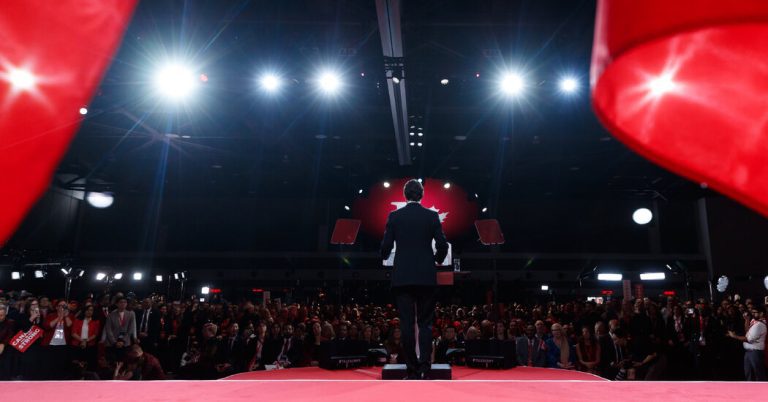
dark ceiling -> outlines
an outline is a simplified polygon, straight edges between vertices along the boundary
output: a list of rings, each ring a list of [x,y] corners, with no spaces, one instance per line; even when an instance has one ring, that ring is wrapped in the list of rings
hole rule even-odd
[[[117,56],[59,172],[89,177],[91,185],[102,184],[119,195],[157,195],[165,197],[263,197],[275,194],[302,197],[352,197],[356,188],[387,178],[405,176],[433,177],[452,180],[479,194],[490,203],[522,198],[560,198],[695,197],[699,188],[639,158],[607,134],[591,112],[587,87],[595,1],[403,1],[403,31],[410,123],[424,129],[423,148],[412,147],[412,166],[398,166],[374,1],[141,1]],[[209,79],[184,106],[171,106],[152,96],[151,79],[156,69],[168,59],[186,60]],[[332,99],[320,98],[309,81],[323,66],[332,66],[344,75],[343,93]],[[499,74],[512,68],[525,71],[530,84],[525,96],[510,101],[497,96]],[[267,70],[278,72],[291,82],[276,96],[267,96],[258,89],[257,76]],[[570,97],[558,93],[557,82],[565,74],[576,75],[582,84],[578,94]]]
[[[593,115],[589,99],[588,76],[595,9],[595,0],[561,0],[403,1],[402,24],[409,124],[424,131],[423,147],[412,147],[412,165],[399,165],[374,0],[248,1],[213,1],[149,0],[140,2],[120,48],[59,171],[53,187],[8,245],[14,247],[101,252],[156,253],[255,251],[326,251],[329,230],[360,189],[396,177],[428,177],[451,181],[479,195],[479,204],[490,207],[487,216],[499,218],[509,241],[501,251],[565,253],[680,253],[700,259],[695,200],[709,192],[640,158],[610,136]],[[173,105],[153,95],[152,79],[158,68],[170,60],[183,61],[208,78],[185,103]],[[75,207],[55,200],[54,191],[85,177],[89,190],[115,192],[115,205],[107,210]],[[334,98],[321,97],[311,84],[315,73],[329,66],[343,75],[343,91]],[[511,100],[499,96],[498,79],[506,70],[524,71],[528,84],[524,95]],[[279,74],[288,82],[277,95],[268,95],[258,87],[258,76],[268,70]],[[629,217],[638,206],[656,207],[663,225],[636,226]],[[575,95],[560,94],[557,83],[565,74],[579,78],[580,87]],[[480,251],[473,233],[456,240],[457,251]],[[361,237],[357,251],[375,251],[377,238]]]

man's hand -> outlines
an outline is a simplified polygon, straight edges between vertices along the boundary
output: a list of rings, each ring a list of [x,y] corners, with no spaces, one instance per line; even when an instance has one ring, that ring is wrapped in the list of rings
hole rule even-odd
[[[0,344],[0,354],[1,356],[4,351],[5,345],[6,344]]]

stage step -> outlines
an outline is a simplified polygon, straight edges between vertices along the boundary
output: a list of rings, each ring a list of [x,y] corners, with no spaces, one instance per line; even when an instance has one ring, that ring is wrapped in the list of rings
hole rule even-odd
[[[406,364],[386,364],[382,371],[382,380],[403,380],[407,375]],[[439,380],[452,380],[451,367],[449,364],[432,364],[430,375],[430,379]]]

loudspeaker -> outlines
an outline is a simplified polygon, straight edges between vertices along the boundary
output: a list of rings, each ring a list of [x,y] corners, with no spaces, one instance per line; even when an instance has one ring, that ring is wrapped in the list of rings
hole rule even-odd
[[[407,375],[406,364],[386,364],[382,371],[382,380],[403,380]],[[430,379],[439,380],[452,380],[451,366],[447,364],[431,364]]]
[[[352,341],[348,340],[340,341],[327,341],[321,343],[319,352],[320,356],[319,367],[332,370],[355,368],[368,364],[368,354],[367,343],[360,341]]]
[[[475,340],[466,342],[466,362],[467,366],[477,368],[508,368],[515,367],[517,364],[515,353],[515,343],[510,341],[488,340]]]

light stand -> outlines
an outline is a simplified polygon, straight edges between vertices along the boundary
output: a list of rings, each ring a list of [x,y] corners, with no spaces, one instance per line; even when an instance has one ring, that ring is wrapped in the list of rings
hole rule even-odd
[[[66,266],[60,269],[63,274],[65,278],[65,287],[64,298],[68,303],[70,299],[71,289],[73,280],[79,278],[83,276],[85,272],[83,269]]]

